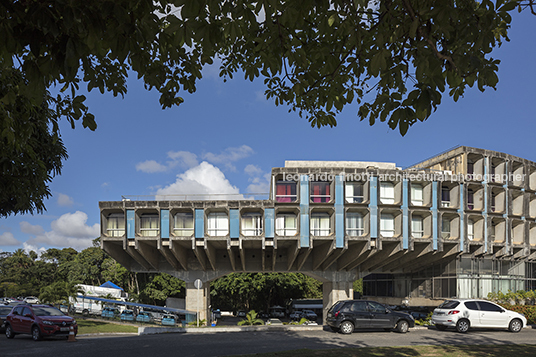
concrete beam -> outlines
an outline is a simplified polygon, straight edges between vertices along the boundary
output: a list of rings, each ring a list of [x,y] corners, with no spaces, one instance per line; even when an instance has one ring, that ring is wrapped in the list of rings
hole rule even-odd
[[[336,249],[326,260],[322,265],[321,270],[327,270],[332,264],[336,262],[339,257],[348,249],[346,248],[336,248]]]
[[[123,243],[119,244],[103,241],[105,242],[101,242],[101,247],[107,254],[111,256],[119,263],[128,270],[131,270],[132,257],[126,253],[122,246]]]
[[[173,254],[167,246],[163,246],[160,244],[158,248],[158,251],[163,255],[166,260],[175,270],[179,270],[180,268],[180,264],[174,256]]]
[[[288,258],[287,270],[290,271],[297,257],[300,250],[300,245],[299,241],[297,241],[295,246],[293,247],[288,248],[287,252]]]
[[[429,253],[433,253],[433,243],[427,243],[423,244],[415,243],[413,251],[407,251],[405,255],[397,260],[391,262],[383,267],[383,271],[389,271],[391,272],[396,270],[415,260],[419,259],[423,256]]]
[[[149,271],[151,270],[151,266],[141,255],[134,247],[128,244],[127,244],[125,248],[124,248],[128,255],[129,255],[137,262],[146,270]]]
[[[178,243],[171,240],[170,243],[170,249],[173,254],[184,270],[187,270],[187,261],[188,263],[187,254],[187,250]]]
[[[196,257],[203,270],[206,271],[207,269],[207,260],[206,255],[204,249],[204,242],[199,242],[193,239],[192,244],[193,242],[193,247],[192,247],[194,254]],[[199,246],[198,243],[202,243],[203,245],[199,244]]]
[[[384,242],[381,250],[377,253],[371,258],[364,262],[360,266],[360,271],[369,271],[379,265],[384,261],[393,255],[399,252],[403,249],[401,242]]]
[[[493,258],[499,258],[509,254],[506,247],[503,247],[497,251],[493,254]]]
[[[212,267],[212,270],[216,270],[216,254],[214,246],[211,244],[205,238],[204,246],[205,252],[211,267]]]
[[[450,258],[460,253],[458,244],[452,244],[450,245],[444,244],[444,251],[436,251],[421,258],[414,263],[415,264],[407,265],[403,270],[403,272],[410,272],[421,269],[426,266],[436,263],[445,258]]]
[[[534,252],[530,254],[527,258],[527,260],[532,261],[532,260],[536,260],[536,252]]]
[[[517,259],[525,257],[529,255],[528,249],[526,248],[522,248],[518,250],[513,256],[514,259]]]
[[[261,250],[261,268],[263,272],[266,270],[266,252],[265,247],[262,247]]]
[[[156,248],[150,244],[136,239],[135,244],[135,248],[141,255],[151,266],[154,270],[158,270],[159,264],[159,258],[160,256]]]
[[[355,244],[349,245],[348,249],[344,250],[342,255],[337,261],[337,270],[341,270],[345,268],[356,260],[368,251],[370,251],[368,246],[368,242],[362,241]]]
[[[239,248],[239,253],[241,260],[242,270],[245,271],[246,271],[246,264],[245,251],[246,249],[241,246]]]
[[[318,270],[320,267],[333,252],[336,246],[335,241],[335,240],[330,241],[332,242],[327,242],[324,244],[316,247],[313,251],[313,270]]]
[[[301,249],[302,253],[302,254],[298,256],[297,261],[297,266],[296,270],[298,271],[301,270],[301,269],[309,256],[312,250],[312,248],[303,248],[305,249]]]
[[[409,251],[401,249],[398,251],[396,251],[390,254],[389,257],[379,261],[378,263],[373,266],[369,268],[369,271],[375,271],[381,269],[386,265],[394,261],[398,262],[401,258],[405,256],[408,252]]]
[[[227,249],[228,255],[233,272],[234,271],[236,271],[236,257],[235,253],[232,248],[232,246],[228,245]]]
[[[379,250],[377,249],[369,249],[371,250],[366,250],[364,254],[361,255],[349,265],[345,268],[347,271],[352,270],[356,268],[361,264],[371,257],[379,252]]]
[[[478,256],[486,254],[485,249],[485,247],[484,246],[480,246],[479,248],[472,253],[472,256],[473,258]]]

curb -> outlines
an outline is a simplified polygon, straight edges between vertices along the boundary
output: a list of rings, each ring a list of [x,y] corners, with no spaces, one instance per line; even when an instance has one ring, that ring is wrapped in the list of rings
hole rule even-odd
[[[222,327],[183,328],[161,327],[138,327],[138,335],[143,335],[167,333],[193,333],[206,334],[224,332],[242,332],[275,331],[310,331],[323,330],[325,326],[321,325],[308,326],[290,325],[267,325],[262,326],[248,326],[240,327],[238,326]]]

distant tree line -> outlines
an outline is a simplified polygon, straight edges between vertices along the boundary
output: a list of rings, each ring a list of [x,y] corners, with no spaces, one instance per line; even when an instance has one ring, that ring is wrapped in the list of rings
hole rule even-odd
[[[43,301],[52,302],[60,302],[78,294],[77,284],[100,285],[107,281],[111,281],[124,289],[129,295],[132,301],[163,306],[167,297],[185,298],[185,282],[165,273],[140,273],[130,272],[100,249],[98,237],[92,246],[79,252],[72,248],[50,248],[38,255],[36,252],[19,249],[14,252],[0,252],[0,297],[37,296]],[[275,305],[284,306],[290,299],[315,298],[322,298],[322,282],[300,273],[232,273],[211,282],[211,307],[226,310],[252,310],[261,311]],[[353,288],[359,287],[359,282]]]

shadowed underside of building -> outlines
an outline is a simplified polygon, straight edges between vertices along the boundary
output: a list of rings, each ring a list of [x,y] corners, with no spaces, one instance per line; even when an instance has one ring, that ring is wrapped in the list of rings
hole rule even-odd
[[[101,220],[101,247],[128,270],[140,272],[166,272],[186,282],[186,310],[195,310],[200,306],[200,319],[207,318],[210,301],[209,281],[233,272],[301,272],[323,282],[324,313],[336,300],[353,298],[352,282],[363,276],[364,294],[389,304],[436,305],[447,297],[485,297],[491,292],[536,288],[536,256],[536,162],[497,152],[467,147],[457,147],[403,170],[392,163],[333,161],[285,161],[285,167],[272,169],[271,188],[267,199],[250,199],[228,196],[151,197],[151,200],[127,198],[117,201],[100,202]],[[201,289],[194,288],[196,278],[204,282]]]

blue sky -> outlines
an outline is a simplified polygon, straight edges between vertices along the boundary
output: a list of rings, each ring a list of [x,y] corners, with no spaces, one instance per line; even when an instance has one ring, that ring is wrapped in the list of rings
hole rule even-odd
[[[91,240],[99,236],[99,201],[118,201],[125,195],[149,195],[169,193],[232,193],[267,192],[271,167],[284,167],[284,160],[333,160],[394,162],[400,167],[406,167],[457,145],[464,145],[499,151],[536,161],[535,139],[534,88],[536,81],[536,37],[534,33],[535,17],[525,11],[514,15],[510,41],[492,53],[492,57],[501,59],[498,89],[481,92],[472,87],[457,103],[444,96],[443,103],[427,122],[415,124],[403,138],[383,122],[371,127],[365,122],[357,121],[357,107],[349,107],[337,117],[338,127],[312,128],[306,120],[264,98],[262,80],[246,81],[238,76],[225,83],[217,75],[217,68],[206,68],[194,94],[183,94],[186,103],[172,109],[162,110],[158,103],[158,93],[144,90],[142,84],[133,77],[128,83],[128,93],[124,99],[95,91],[88,95],[88,105],[97,118],[98,127],[95,132],[79,127],[72,131],[66,122],[62,122],[62,136],[70,157],[64,164],[62,175],[55,178],[50,186],[53,196],[46,202],[47,212],[39,215],[19,215],[0,219],[0,251],[13,251],[19,248],[38,251],[52,247],[71,247],[80,250],[90,246]]]

